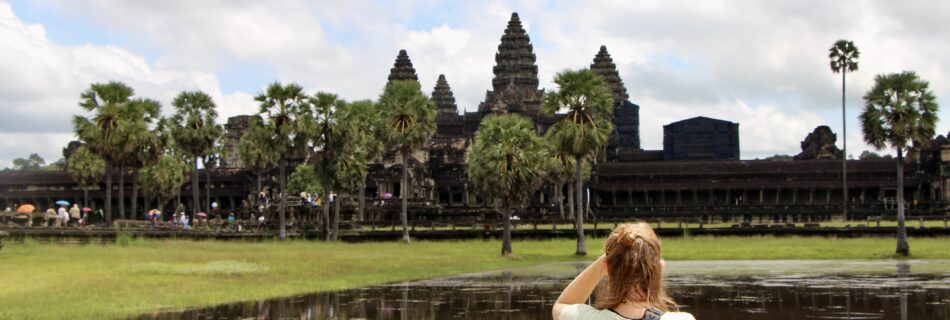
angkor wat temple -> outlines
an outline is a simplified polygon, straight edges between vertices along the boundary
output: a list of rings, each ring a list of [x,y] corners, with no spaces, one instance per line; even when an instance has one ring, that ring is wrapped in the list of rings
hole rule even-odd
[[[843,199],[841,158],[845,155],[835,147],[836,136],[827,126],[820,126],[802,142],[802,152],[790,160],[740,160],[739,124],[705,117],[691,118],[664,126],[663,150],[642,150],[640,142],[639,106],[633,103],[607,48],[602,45],[593,56],[590,68],[603,77],[613,93],[614,111],[612,118],[615,128],[604,151],[593,167],[593,177],[588,184],[591,212],[596,217],[677,217],[761,215],[825,216],[842,213]],[[426,147],[411,155],[409,186],[400,186],[400,160],[398,154],[387,154],[371,164],[366,193],[370,199],[388,192],[398,201],[410,201],[410,219],[481,218],[491,217],[491,211],[467,181],[464,154],[483,118],[492,114],[519,113],[534,120],[540,135],[560,118],[541,113],[544,89],[539,88],[537,59],[530,39],[515,12],[508,23],[496,52],[491,86],[474,112],[460,112],[449,83],[450,75],[440,75],[431,95],[437,109],[437,131]],[[950,144],[945,137],[941,136],[909,155],[905,173],[906,199],[911,205],[909,214],[946,214],[950,193]],[[893,203],[896,193],[896,165],[893,159],[848,159],[848,206],[852,217],[894,214]],[[0,207],[29,202],[44,208],[57,199],[81,199],[83,192],[64,172],[8,172],[0,172]],[[213,170],[210,181],[202,179],[201,186],[210,185],[210,195],[226,210],[240,210],[256,190],[254,175],[244,169],[235,152],[229,152],[219,169]],[[529,207],[523,210],[523,217],[558,217],[558,208],[553,185],[547,185],[537,191]],[[407,52],[400,49],[387,80],[419,80]],[[254,115],[228,118],[225,145],[233,150],[249,122],[260,118]],[[399,206],[381,201],[368,207],[370,219],[396,219]],[[103,203],[105,188],[101,185],[90,192],[97,206]],[[190,204],[190,184],[185,184],[180,200]],[[346,200],[344,211],[352,212],[354,202]],[[142,207],[127,212],[144,212]]]

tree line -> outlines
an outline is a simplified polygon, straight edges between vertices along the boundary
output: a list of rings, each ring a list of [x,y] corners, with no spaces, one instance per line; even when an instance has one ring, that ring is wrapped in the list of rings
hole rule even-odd
[[[281,239],[285,239],[289,161],[303,159],[290,176],[290,185],[296,188],[358,197],[357,220],[365,217],[365,189],[369,163],[388,152],[397,154],[401,163],[401,187],[407,187],[409,158],[429,141],[436,130],[434,102],[422,92],[417,81],[388,81],[377,101],[348,102],[334,94],[325,92],[307,93],[297,84],[270,83],[256,98],[262,122],[253,121],[236,148],[246,168],[257,176],[257,188],[260,192],[262,176],[274,168],[278,169],[280,197],[278,205]],[[532,120],[516,114],[490,115],[483,120],[465,156],[468,177],[476,189],[504,219],[502,254],[511,254],[510,219],[513,211],[525,207],[534,192],[544,184],[553,184],[561,216],[565,214],[561,199],[562,185],[568,190],[568,211],[575,221],[577,236],[576,255],[586,255],[583,224],[585,212],[583,185],[614,127],[610,120],[614,102],[605,81],[590,69],[560,71],[553,79],[558,89],[545,93],[543,111],[550,116],[558,113],[563,116],[541,136]],[[160,117],[158,101],[135,96],[132,88],[119,82],[95,83],[81,95],[79,105],[91,115],[73,117],[75,132],[83,144],[66,160],[66,168],[81,186],[97,184],[105,175],[107,224],[112,222],[112,172],[132,172],[134,193],[140,185],[159,200],[159,206],[176,196],[190,175],[193,195],[192,214],[202,210],[197,180],[199,161],[207,169],[216,165],[224,151],[220,146],[224,128],[217,122],[216,106],[211,97],[200,91],[183,92],[172,101],[176,113],[169,117]],[[934,135],[938,108],[927,82],[910,71],[875,76],[875,86],[864,96],[865,108],[859,117],[865,142],[879,150],[889,146],[897,151],[899,237],[898,254],[909,253],[903,221],[903,151],[927,144]],[[844,93],[844,73],[857,71],[858,50],[850,41],[840,40],[830,50],[831,70],[842,73],[842,97]],[[329,201],[323,205],[324,239],[330,241],[338,239],[339,207],[339,200],[331,218]],[[401,196],[402,241],[409,242],[407,195],[405,189]],[[125,218],[124,206],[120,206],[119,218]],[[119,198],[124,199],[124,188],[119,188]],[[126,175],[119,173],[120,185]]]

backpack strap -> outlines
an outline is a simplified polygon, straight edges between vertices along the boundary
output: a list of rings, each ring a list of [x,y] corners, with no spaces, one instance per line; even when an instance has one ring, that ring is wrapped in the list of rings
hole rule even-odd
[[[642,320],[660,320],[660,319],[664,313],[661,311],[651,307],[647,307],[644,313]]]

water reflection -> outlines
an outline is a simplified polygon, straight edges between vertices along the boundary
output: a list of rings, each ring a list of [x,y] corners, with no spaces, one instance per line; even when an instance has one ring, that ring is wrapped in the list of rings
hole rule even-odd
[[[668,263],[670,292],[685,309],[703,319],[950,319],[950,261],[911,261],[907,262],[869,261],[832,262],[810,261],[734,262],[672,262]],[[563,288],[583,265],[573,264],[553,264],[529,268],[357,289],[338,292],[305,295],[273,300],[245,302],[192,310],[141,315],[141,319],[471,319],[548,319],[551,305]]]

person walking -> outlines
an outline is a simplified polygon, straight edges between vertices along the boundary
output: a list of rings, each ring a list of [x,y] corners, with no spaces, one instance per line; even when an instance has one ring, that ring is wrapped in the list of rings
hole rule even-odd
[[[77,204],[72,204],[74,205],[70,208],[68,212],[70,217],[70,220],[74,226],[78,226],[81,217],[80,214],[81,213],[79,208]]]
[[[60,223],[60,218],[57,214],[56,210],[51,207],[47,209],[45,216],[43,220],[43,225],[44,227],[48,227],[50,226],[49,222],[53,219],[53,227],[58,227]]]
[[[67,227],[69,220],[69,215],[67,211],[64,206],[60,206],[57,212],[57,216],[59,225],[63,227]]]

